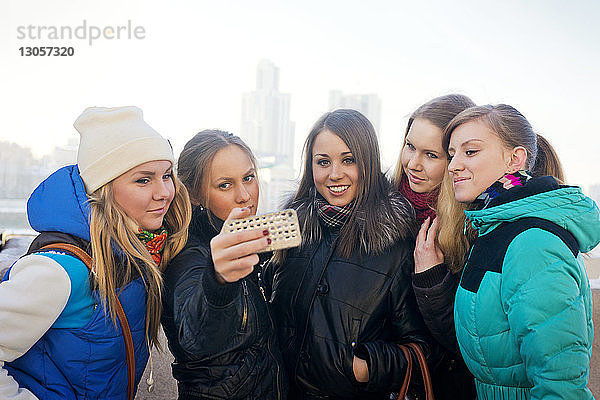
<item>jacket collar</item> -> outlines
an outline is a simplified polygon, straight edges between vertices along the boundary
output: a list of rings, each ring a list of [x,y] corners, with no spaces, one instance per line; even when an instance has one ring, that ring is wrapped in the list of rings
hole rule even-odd
[[[472,222],[472,226],[478,231],[480,236],[490,232],[503,222],[513,222],[526,217],[535,217],[544,219],[554,223],[565,229],[575,236],[580,246],[580,251],[584,253],[590,250],[600,242],[600,213],[596,204],[577,187],[558,185],[554,178],[548,177],[532,178],[523,186],[518,186],[511,189],[494,199],[486,209],[465,211],[466,217]]]

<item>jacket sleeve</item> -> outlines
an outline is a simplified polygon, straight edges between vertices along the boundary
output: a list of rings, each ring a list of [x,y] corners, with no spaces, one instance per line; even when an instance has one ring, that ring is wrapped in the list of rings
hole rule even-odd
[[[432,354],[433,345],[431,338],[427,336],[425,326],[418,310],[410,282],[410,272],[412,268],[412,258],[405,257],[403,262],[399,267],[399,271],[394,277],[390,289],[391,325],[394,341],[379,341],[360,343],[356,346],[354,354],[358,357],[366,360],[369,368],[369,380],[364,387],[365,391],[380,392],[398,390],[401,386],[406,370],[407,362],[398,346],[401,343],[414,342],[419,344],[428,360]]]
[[[417,304],[426,325],[433,337],[448,350],[454,353],[459,353],[458,343],[456,338],[453,313],[455,296],[458,285],[458,278],[443,264],[439,264],[434,267],[424,272],[412,274],[412,284],[416,299]]]
[[[29,255],[18,260],[10,270],[8,279],[0,284],[0,398],[10,400],[25,400],[38,399],[29,390],[19,387],[18,383],[11,377],[3,367],[5,362],[13,361],[27,352],[44,334],[53,324],[59,316],[64,308],[70,295],[71,283],[68,275],[58,262],[48,257],[39,255]]]
[[[533,384],[531,391],[531,399],[559,398],[564,399],[583,399],[592,398],[587,387],[592,338],[591,327],[591,297],[589,283],[583,268],[564,243],[555,235],[539,229],[530,229],[517,236],[509,246],[503,264],[502,304],[507,314],[511,332],[517,344],[529,378]]]
[[[177,260],[178,265],[169,266],[173,271],[177,271],[174,276],[166,280],[166,285],[174,285],[168,291],[173,292],[173,319],[179,344],[191,357],[196,358],[214,354],[215,349],[224,349],[228,336],[222,332],[229,332],[239,324],[241,319],[236,300],[240,296],[242,281],[222,284],[217,281],[211,258],[190,249]]]

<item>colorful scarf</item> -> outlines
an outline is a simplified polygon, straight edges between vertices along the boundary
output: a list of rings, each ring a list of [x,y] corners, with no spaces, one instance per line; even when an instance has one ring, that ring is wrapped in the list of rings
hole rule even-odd
[[[490,203],[490,202],[501,194],[516,186],[523,186],[528,180],[532,178],[529,172],[524,170],[521,170],[514,173],[510,173],[505,175],[494,183],[472,202],[470,209],[480,210],[486,208]]]
[[[329,204],[319,193],[315,198],[318,216],[325,225],[334,228],[338,228],[344,225],[344,224],[349,218],[351,214],[354,203],[353,201],[344,206],[336,206]]]
[[[145,245],[152,257],[157,266],[160,264],[162,257],[162,252],[164,248],[166,241],[167,235],[167,231],[163,226],[155,231],[150,231],[139,228],[137,236]]]
[[[431,222],[436,216],[435,208],[436,208],[439,192],[439,187],[430,192],[424,193],[417,193],[410,188],[410,184],[406,175],[404,173],[401,178],[399,190],[402,195],[410,202],[415,210],[418,222],[421,224],[429,217]]]

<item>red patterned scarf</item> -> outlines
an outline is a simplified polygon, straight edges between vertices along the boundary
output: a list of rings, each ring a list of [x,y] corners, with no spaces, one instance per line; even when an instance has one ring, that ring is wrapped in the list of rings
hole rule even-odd
[[[139,228],[137,236],[145,245],[152,257],[157,266],[160,264],[162,257],[162,252],[164,248],[166,241],[167,235],[167,231],[163,226],[155,231],[149,231]]]
[[[406,175],[403,173],[400,183],[399,192],[411,203],[415,210],[417,219],[420,225],[424,222],[427,217],[430,217],[431,222],[436,216],[435,210],[439,193],[439,187],[432,191],[427,193],[419,193],[415,192],[410,188],[410,184]]]

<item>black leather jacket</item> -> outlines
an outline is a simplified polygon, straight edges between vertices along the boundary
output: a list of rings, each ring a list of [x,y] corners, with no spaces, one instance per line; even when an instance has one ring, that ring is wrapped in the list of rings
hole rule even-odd
[[[430,353],[429,341],[422,318],[417,308],[411,282],[413,238],[392,240],[386,250],[379,254],[365,254],[357,250],[348,258],[341,257],[335,249],[337,233],[322,226],[321,237],[313,243],[289,251],[281,267],[271,263],[265,272],[265,282],[273,284],[267,290],[276,324],[285,364],[291,379],[290,398],[357,399],[388,399],[390,391],[396,390],[401,386],[407,362],[396,343],[415,341],[422,344],[426,354]],[[353,371],[353,355],[368,361],[369,383],[357,383]],[[409,213],[406,217],[411,222]]]
[[[173,376],[178,380],[179,399],[285,399],[287,395],[287,384],[272,322],[263,296],[258,286],[257,271],[237,282],[221,284],[216,280],[210,252],[210,240],[219,232],[209,222],[206,212],[197,207],[193,211],[188,241],[184,249],[169,264],[164,275],[164,284],[162,324],[168,340],[169,347],[175,358],[172,368]],[[215,219],[221,226],[223,222]]]

